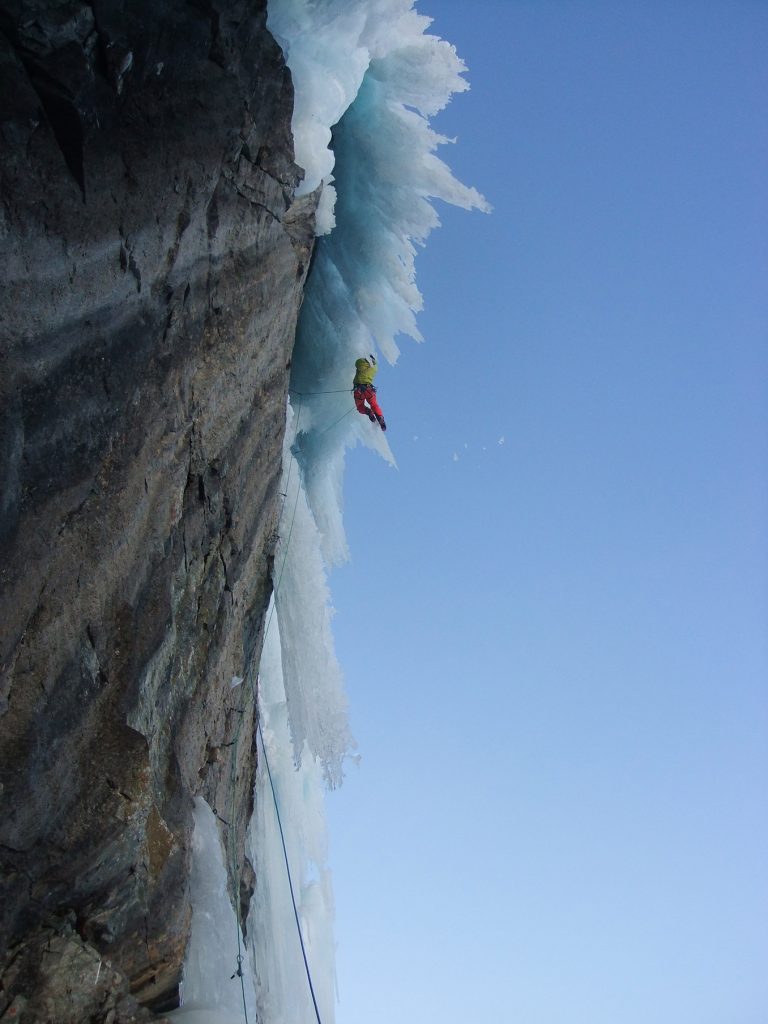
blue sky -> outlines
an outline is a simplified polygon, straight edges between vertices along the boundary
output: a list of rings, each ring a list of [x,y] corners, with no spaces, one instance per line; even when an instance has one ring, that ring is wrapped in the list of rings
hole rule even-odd
[[[480,188],[495,208],[490,216],[446,209],[418,264],[424,346],[405,340],[399,364],[378,375],[397,471],[362,449],[348,457],[344,511],[353,562],[333,574],[334,627],[362,761],[328,802],[336,904],[341,1024],[454,1024],[489,1020],[541,1024],[760,1024],[768,1014],[768,641],[768,398],[768,64],[768,7],[761,3],[537,3],[437,1],[418,5],[467,62],[472,91],[455,99],[436,126],[459,142],[441,153],[462,181]]]

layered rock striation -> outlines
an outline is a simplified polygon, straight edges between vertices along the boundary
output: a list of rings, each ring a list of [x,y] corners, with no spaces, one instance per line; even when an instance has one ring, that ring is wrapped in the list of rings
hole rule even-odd
[[[232,859],[233,904],[247,904],[251,876],[242,845],[253,793],[255,688],[276,537],[288,370],[313,236],[314,197],[293,201],[300,174],[291,157],[292,87],[279,49],[265,27],[265,0],[93,0],[0,0],[0,264],[2,268],[0,416],[0,1019],[88,1021],[141,1019],[175,1004],[189,921],[188,892],[192,797],[201,793],[219,816]]]

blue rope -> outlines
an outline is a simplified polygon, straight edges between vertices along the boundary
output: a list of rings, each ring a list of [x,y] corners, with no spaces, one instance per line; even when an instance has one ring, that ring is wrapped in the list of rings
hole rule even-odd
[[[318,1024],[322,1024],[311,975],[296,902],[294,889],[285,839],[276,792],[265,745],[260,720],[257,725],[257,730],[261,743],[266,768],[272,794],[276,817],[280,835],[292,904],[305,970],[316,1017]]]
[[[316,1017],[318,1024],[322,1024],[311,975],[298,913],[282,823],[274,784],[270,768],[258,713],[258,695],[251,675],[249,686],[256,705],[257,717],[257,731],[260,738],[272,794],[285,862],[293,910],[307,979]],[[236,815],[236,762],[245,709],[241,708],[238,724],[232,746],[232,755],[230,777],[231,792],[230,835],[230,846],[235,897],[239,899],[239,876],[237,856]],[[299,481],[279,575],[274,586],[274,598],[265,628],[262,644],[266,640],[275,610],[289,551],[301,489]],[[243,960],[238,915],[236,915],[237,950],[237,968],[231,979],[240,978],[245,1024],[249,1024],[242,964]],[[299,396],[295,433],[298,437],[302,409],[301,398],[308,394],[328,394],[351,393],[351,390],[304,393],[289,389],[291,393]],[[330,430],[356,409],[352,407],[317,434],[320,436]],[[286,496],[288,491],[293,465],[292,460],[286,480]]]
[[[242,707],[232,746],[232,754],[230,774],[231,797],[230,826],[230,853],[232,864],[232,872],[236,901],[239,897],[239,876],[237,852],[236,819],[236,762],[245,711]],[[245,1024],[249,1024],[243,970],[239,920],[236,914],[237,962],[237,967],[232,979],[237,976],[240,980]],[[294,524],[300,491],[300,486],[298,486],[291,519],[291,523],[279,576],[273,592],[277,595],[285,566]],[[249,685],[256,709],[258,728],[258,717],[257,692],[251,675]],[[274,599],[265,629],[262,645],[268,634],[275,608]],[[286,481],[286,493],[290,482],[293,465],[293,459],[289,465]],[[297,432],[301,416],[301,401],[299,404],[296,425]]]
[[[318,1024],[322,1024],[314,989],[299,918],[285,840],[274,783],[270,769],[259,718],[257,704],[257,731],[260,737],[278,824],[295,920],[307,979]],[[239,874],[237,860],[237,838],[235,832],[235,790],[237,754],[244,716],[242,712],[232,746],[231,774],[230,778],[232,797],[230,834],[233,881],[235,885],[235,898],[239,896]],[[264,642],[268,634],[276,606],[276,601],[281,585],[291,541],[301,489],[299,481],[285,545],[285,550],[278,577],[274,587],[274,598],[264,632]],[[240,977],[245,1024],[249,1024],[242,962],[239,922],[236,918],[237,948],[237,968],[231,978]],[[353,409],[346,412],[321,432],[325,433],[353,411]],[[296,434],[298,435],[302,408],[299,400],[296,424]],[[252,677],[248,682],[255,702],[258,698]],[[286,495],[293,465],[293,460],[289,465],[286,481]],[[301,393],[293,392],[301,398]]]

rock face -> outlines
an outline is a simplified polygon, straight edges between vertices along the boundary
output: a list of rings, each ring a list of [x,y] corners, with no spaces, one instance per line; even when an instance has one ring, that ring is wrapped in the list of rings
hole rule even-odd
[[[233,903],[247,902],[251,874],[242,847],[255,773],[254,696],[276,532],[288,368],[313,235],[315,199],[293,200],[300,174],[291,157],[292,87],[279,49],[265,28],[265,0],[131,0],[0,0],[0,265],[2,269],[0,411],[0,1019],[70,1022],[140,1020],[175,1004],[189,921],[187,894],[192,799],[200,792],[219,815],[232,862]]]

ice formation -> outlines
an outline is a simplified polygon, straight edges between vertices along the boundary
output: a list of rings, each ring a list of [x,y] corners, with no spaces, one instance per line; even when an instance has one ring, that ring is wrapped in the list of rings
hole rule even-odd
[[[410,0],[270,0],[268,26],[283,48],[294,79],[296,100],[293,122],[297,162],[305,169],[304,194],[323,184],[315,259],[305,294],[294,353],[284,464],[284,501],[276,566],[274,614],[267,629],[259,682],[263,743],[271,770],[274,801],[262,747],[249,845],[257,881],[248,923],[246,1009],[249,1020],[272,1024],[333,1024],[335,983],[332,892],[326,857],[323,785],[337,785],[353,742],[348,729],[342,675],[334,654],[326,569],[348,557],[341,512],[345,449],[362,442],[393,463],[386,437],[353,409],[350,377],[355,358],[373,351],[395,363],[398,333],[420,340],[415,315],[422,306],[413,264],[417,248],[439,222],[431,197],[466,208],[489,208],[480,194],[458,182],[435,152],[444,139],[431,129],[428,118],[444,107],[453,93],[465,90],[464,65],[451,45],[426,32],[430,20],[416,13]],[[184,997],[231,1012],[244,1013],[239,983],[230,980],[238,928],[223,886],[223,861],[216,861],[214,816],[202,805],[196,811],[193,937],[185,967]],[[293,909],[275,804],[281,816],[298,917],[318,1006],[311,999]],[[213,1024],[210,1016],[188,1024]],[[222,906],[214,911],[214,891]]]
[[[332,185],[339,162],[331,148],[332,129],[357,100],[365,77],[379,83],[379,116],[393,129],[378,140],[385,152],[384,162],[392,171],[392,182],[402,187],[425,188],[424,195],[438,196],[462,206],[484,206],[484,201],[475,190],[465,188],[453,178],[446,166],[432,154],[442,139],[432,134],[425,119],[443,109],[453,93],[466,90],[469,84],[461,76],[465,68],[452,45],[426,32],[431,19],[417,13],[411,0],[269,0],[268,27],[282,47],[294,81],[295,105],[292,125],[297,163],[306,171],[300,193],[307,194],[325,182],[318,219],[318,234],[327,234],[335,226],[334,207],[339,188]],[[419,145],[414,154],[389,147],[400,133],[395,121],[419,118],[411,139]]]
[[[182,990],[183,1008],[170,1016],[190,1024],[230,1024],[244,1019],[243,1002],[244,997],[250,1021],[255,1021],[256,1002],[252,969],[245,970],[243,987],[231,977],[237,965],[238,951],[244,949],[243,938],[227,893],[227,878],[222,847],[216,819],[211,809],[202,798],[198,798],[194,811],[193,857],[190,883],[193,911],[191,934],[186,956]]]
[[[327,1024],[334,1021],[335,981],[332,889],[327,857],[322,769],[319,758],[313,757],[305,741],[300,764],[296,768],[289,724],[289,710],[284,682],[284,626],[278,616],[279,626],[274,619],[262,655],[260,682],[261,737],[259,745],[260,769],[256,786],[254,815],[249,836],[249,854],[255,869],[257,885],[248,920],[248,933],[253,936],[257,982],[257,1001],[262,1021],[272,1024],[311,1023],[316,1017],[296,926],[276,807],[279,811],[305,950],[321,1020]]]

